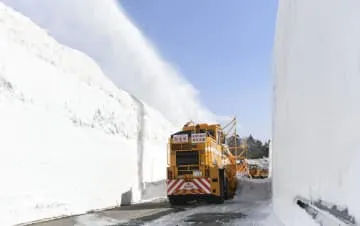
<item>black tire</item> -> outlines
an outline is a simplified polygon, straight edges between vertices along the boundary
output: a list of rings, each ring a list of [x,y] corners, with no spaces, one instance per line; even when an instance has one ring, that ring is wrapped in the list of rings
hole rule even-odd
[[[224,203],[225,197],[225,174],[224,169],[219,169],[219,183],[220,191],[220,195],[219,197],[215,197],[215,203],[220,204]]]
[[[229,199],[229,191],[228,184],[229,186],[228,180],[226,177],[224,185],[224,199],[227,200]]]

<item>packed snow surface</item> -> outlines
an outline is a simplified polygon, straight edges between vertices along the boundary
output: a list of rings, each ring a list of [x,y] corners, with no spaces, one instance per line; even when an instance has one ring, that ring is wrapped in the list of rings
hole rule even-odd
[[[344,0],[321,0],[317,1],[305,0],[280,0],[279,5],[275,49],[276,66],[273,141],[272,151],[273,157],[272,169],[274,186],[274,208],[277,215],[285,224],[294,226],[311,225],[311,218],[293,202],[296,195],[315,201],[319,199],[341,206],[347,206],[350,214],[360,221],[360,184],[358,173],[360,169],[360,135],[359,131],[360,121],[360,91],[359,87],[360,83],[360,25],[360,1]]]
[[[164,61],[151,43],[147,40],[139,29],[129,19],[120,5],[120,1],[112,0],[61,0],[56,1],[42,0],[1,0],[32,19],[42,27],[46,29],[60,42],[86,53],[95,59],[108,76],[120,87],[141,98],[164,114],[168,119],[181,125],[187,120],[214,121],[216,117],[201,105],[197,95],[197,90],[178,72],[170,65]]]
[[[0,157],[0,176],[1,180],[0,195],[0,225],[7,225],[62,215],[82,213],[88,210],[115,206],[127,199],[135,202],[140,201],[143,190],[142,183],[165,179],[166,155],[166,140],[173,127],[161,114],[129,94],[116,88],[105,76],[94,61],[81,52],[60,45],[44,31],[27,18],[0,3],[0,134],[1,140]]]

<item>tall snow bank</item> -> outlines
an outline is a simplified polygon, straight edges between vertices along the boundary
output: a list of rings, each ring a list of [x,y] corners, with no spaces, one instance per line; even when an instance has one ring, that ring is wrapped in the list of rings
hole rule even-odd
[[[159,113],[125,92],[117,89],[104,75],[95,62],[84,54],[59,44],[28,19],[0,3],[0,135],[1,139],[0,156],[0,225],[11,225],[17,223],[68,214],[82,213],[88,210],[112,206],[122,203],[122,196],[136,202],[141,199],[142,183],[165,179],[166,155],[166,140],[172,128],[171,124]]]
[[[360,135],[359,131],[360,121],[360,86],[360,25],[360,1],[345,0],[321,0],[317,1],[305,0],[279,0],[279,6],[275,49],[276,65],[273,144],[273,163],[274,205],[276,213],[286,225],[303,225],[302,220],[306,221],[311,218],[293,203],[294,199],[297,195],[314,200],[319,199],[349,208],[349,213],[360,220],[360,182],[357,175],[360,170],[359,160],[360,156]]]
[[[164,114],[168,119],[181,125],[187,120],[214,122],[215,116],[199,102],[197,90],[170,65],[163,60],[154,47],[144,36],[140,30],[131,22],[120,5],[120,1],[112,0],[63,0],[59,1],[39,0],[2,0],[7,4],[13,7],[32,19],[42,27],[48,30],[58,41],[81,51],[94,58],[109,77],[120,87],[141,98]]]

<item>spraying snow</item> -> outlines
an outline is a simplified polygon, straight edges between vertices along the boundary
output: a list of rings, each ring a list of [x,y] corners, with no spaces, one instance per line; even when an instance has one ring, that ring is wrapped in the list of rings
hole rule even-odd
[[[173,122],[182,124],[187,120],[207,120],[214,121],[214,115],[201,105],[197,97],[197,91],[180,75],[168,64],[164,62],[151,44],[133,24],[116,1],[112,0],[65,0],[59,1],[37,0],[2,0],[21,12],[49,31],[58,41],[84,52],[96,60],[107,75],[114,81],[117,86],[122,88],[142,99],[160,111]]]
[[[303,0],[280,0],[278,16],[276,44],[276,71],[273,140],[272,152],[273,156],[274,205],[276,213],[286,225],[311,225],[302,221],[312,220],[305,212],[296,205],[294,200],[297,195],[313,201],[320,200],[342,206],[348,207],[349,215],[354,216],[359,222],[360,218],[359,190],[360,186],[358,175],[360,168],[359,161],[360,146],[359,142],[360,138],[359,128],[360,122],[360,91],[359,87],[360,81],[359,59],[360,53],[360,13],[360,1],[343,0],[321,0],[317,1]]]

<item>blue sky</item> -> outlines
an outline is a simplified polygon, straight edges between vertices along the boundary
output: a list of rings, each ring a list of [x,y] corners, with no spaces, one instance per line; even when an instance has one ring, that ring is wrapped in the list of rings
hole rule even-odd
[[[159,0],[154,1],[134,0],[121,0],[120,2],[128,15],[144,34],[155,46],[164,59],[174,66],[199,92],[201,100],[209,109],[219,115],[236,115],[241,126],[239,131],[242,136],[250,133],[262,139],[270,138],[271,126],[271,79],[272,55],[277,5],[277,0],[233,0],[221,1],[197,0],[183,0],[179,1]]]

